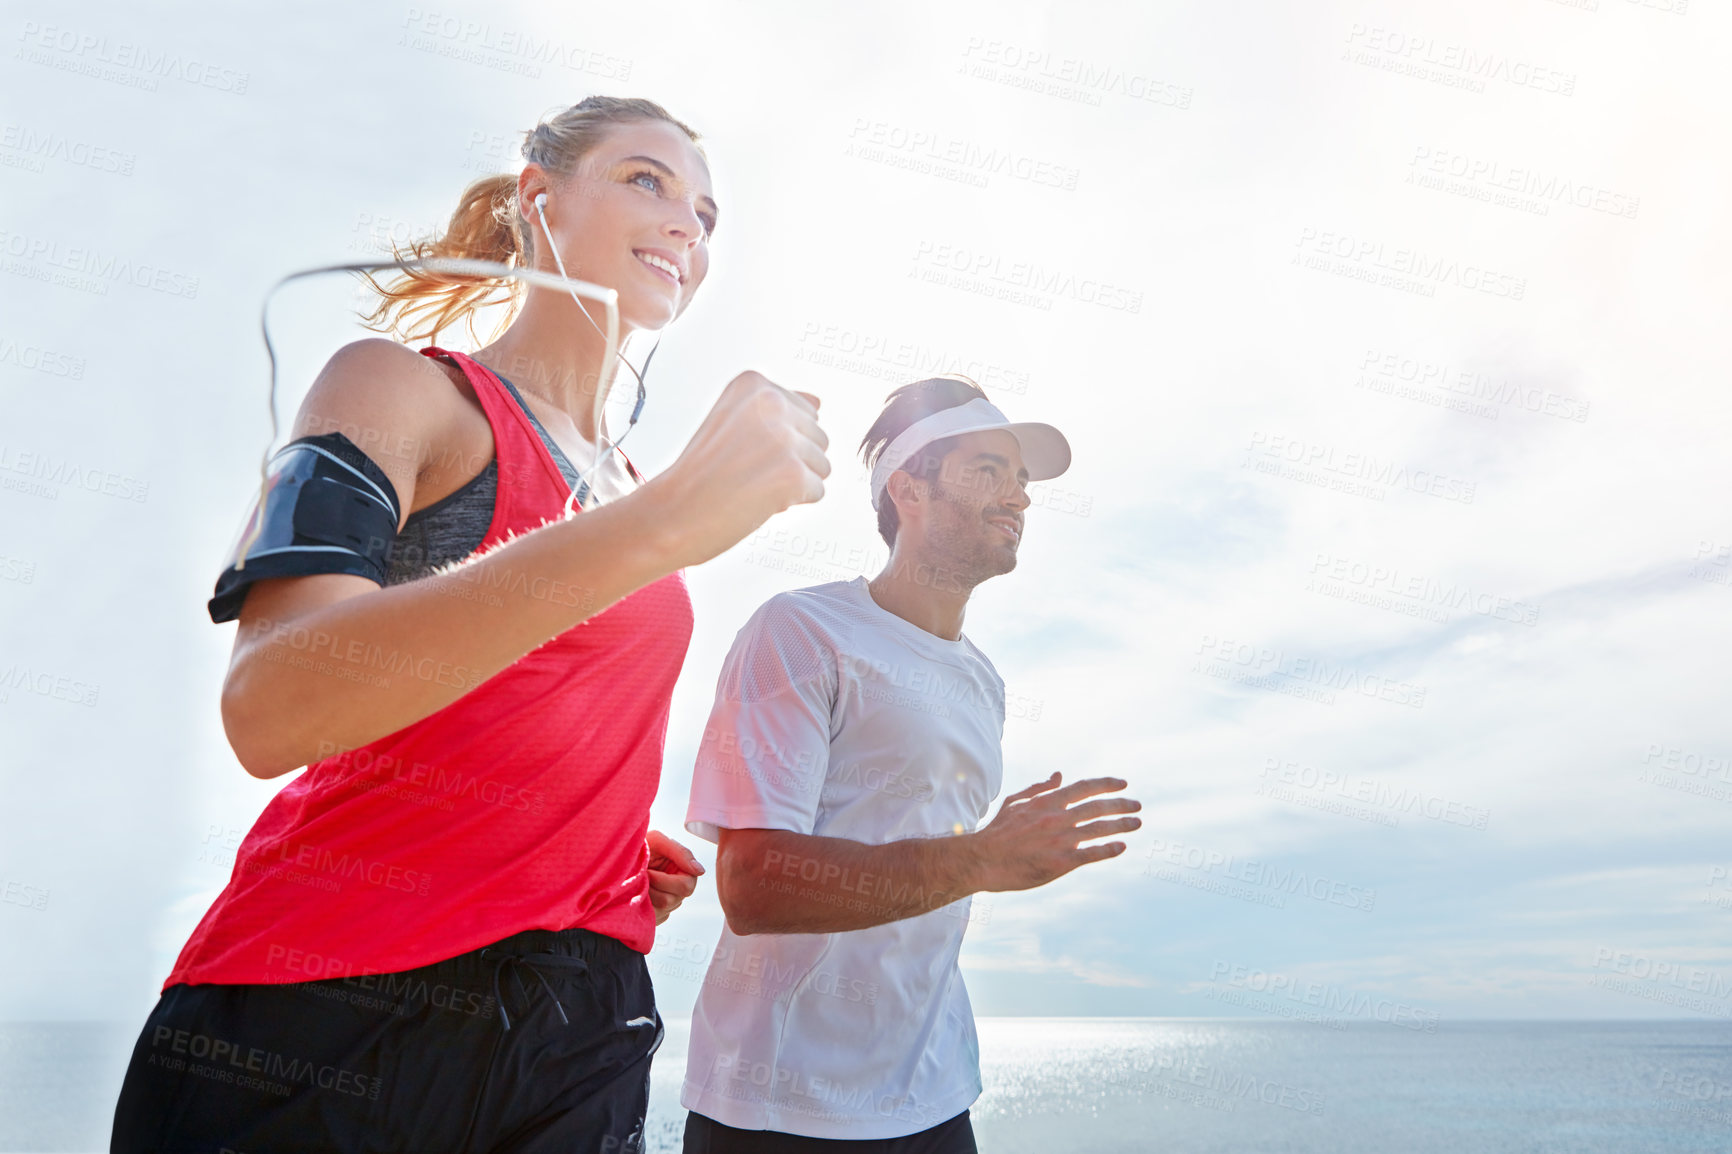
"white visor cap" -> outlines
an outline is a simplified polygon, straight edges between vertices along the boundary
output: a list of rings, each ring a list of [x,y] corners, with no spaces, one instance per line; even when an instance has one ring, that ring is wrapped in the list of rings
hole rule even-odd
[[[881,508],[889,477],[934,441],[971,432],[1004,429],[1017,438],[1031,482],[1048,480],[1063,474],[1071,463],[1071,449],[1065,437],[1052,425],[1036,422],[1011,422],[999,409],[984,398],[976,398],[964,404],[945,409],[916,421],[889,443],[874,466],[871,487],[874,509]]]

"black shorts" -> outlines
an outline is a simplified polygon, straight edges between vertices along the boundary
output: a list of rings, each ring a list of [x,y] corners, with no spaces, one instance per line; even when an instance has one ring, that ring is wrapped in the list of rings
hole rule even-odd
[[[814,1138],[774,1131],[757,1131],[734,1128],[694,1112],[688,1112],[684,1137],[683,1154],[978,1154],[969,1114],[967,1110],[949,1120],[921,1132],[897,1138],[868,1140]]]
[[[526,931],[479,950],[401,973],[276,985],[175,985],[163,993],[139,1037],[117,1103],[110,1151],[173,1154],[303,1154],[308,1151],[370,1151],[634,1154],[642,1149],[651,1059],[664,1035],[645,958],[613,938],[582,929]]]

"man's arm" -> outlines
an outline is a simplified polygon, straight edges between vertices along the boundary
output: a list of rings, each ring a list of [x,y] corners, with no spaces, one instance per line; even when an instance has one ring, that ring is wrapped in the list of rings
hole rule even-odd
[[[738,935],[761,933],[828,933],[862,929],[922,914],[976,893],[1027,889],[1046,884],[1084,864],[1116,856],[1126,848],[1122,841],[1084,847],[1082,841],[1140,829],[1139,817],[1100,819],[1140,811],[1140,803],[1130,798],[1083,799],[1124,789],[1127,783],[1113,778],[1090,779],[1061,788],[1061,774],[1007,797],[997,816],[983,830],[948,837],[908,839],[877,845],[776,829],[721,829],[718,839],[717,890],[729,927]]]
[[[903,840],[877,845],[774,829],[723,829],[719,831],[717,890],[729,927],[738,935],[758,933],[824,933],[860,929],[925,913],[977,892],[980,869],[968,836]]]

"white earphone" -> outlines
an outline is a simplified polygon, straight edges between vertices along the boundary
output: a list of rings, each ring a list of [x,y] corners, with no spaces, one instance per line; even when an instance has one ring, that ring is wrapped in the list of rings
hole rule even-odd
[[[590,471],[579,470],[581,487],[593,492],[590,476],[599,466],[602,451],[603,421],[602,391],[597,387],[593,411],[595,435],[594,450]],[[532,200],[544,234],[561,276],[570,280],[552,235],[545,216],[547,194],[541,191]],[[620,363],[632,372],[638,383],[638,397],[628,422],[627,435],[641,414],[646,396],[642,373],[632,367],[620,351],[615,351]],[[584,306],[582,300],[568,287],[567,292],[599,334],[603,332]],[[649,362],[659,344],[659,334],[655,345],[645,359],[644,372],[648,369]],[[565,512],[570,515],[572,503],[577,502],[578,489],[574,489]],[[610,452],[617,448],[619,441],[608,438]]]

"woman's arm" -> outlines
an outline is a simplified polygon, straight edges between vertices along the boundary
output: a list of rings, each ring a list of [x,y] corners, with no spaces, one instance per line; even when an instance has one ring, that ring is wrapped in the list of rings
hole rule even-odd
[[[732,380],[679,459],[667,471],[620,500],[520,535],[447,573],[383,588],[360,576],[332,574],[261,581],[248,591],[221,700],[225,731],[242,765],[255,777],[273,778],[342,749],[358,747],[435,713],[536,648],[647,584],[723,552],[782,509],[820,498],[829,468],[815,398],[783,389],[749,371]],[[404,518],[412,508],[421,446],[437,451],[449,411],[431,400],[450,384],[430,360],[391,342],[371,339],[349,346],[333,358],[304,403],[294,436],[345,426],[386,431],[364,449],[392,479]],[[484,589],[487,600],[463,596]]]

